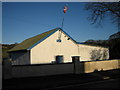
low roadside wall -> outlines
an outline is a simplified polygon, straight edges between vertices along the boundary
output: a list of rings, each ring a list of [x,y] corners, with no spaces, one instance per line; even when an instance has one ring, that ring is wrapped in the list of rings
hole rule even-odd
[[[41,76],[55,75],[60,74],[71,74],[76,73],[74,74],[85,73],[90,73],[95,71],[96,70],[100,71],[103,70],[103,71],[106,70],[116,69],[120,68],[120,60],[107,60],[105,61],[98,61],[82,62],[70,63],[54,64],[47,64],[49,65],[45,64],[31,65],[27,65],[19,66],[21,65],[13,66],[12,67],[12,77],[26,77]]]
[[[28,65],[13,65],[12,67],[11,61],[6,60],[5,62],[4,60],[3,69],[3,78],[6,79],[15,78],[26,77],[30,77],[45,76],[53,75],[64,74],[73,74],[88,73],[94,72],[96,70],[100,71],[101,70],[106,70],[119,69],[120,67],[120,60],[113,60],[97,61],[81,62],[80,62],[74,58],[73,62],[72,63],[68,63],[54,64],[44,64]]]
[[[41,64],[37,65],[30,65],[16,66],[12,66],[12,77],[26,77],[41,76],[51,75],[64,74],[70,74],[74,72],[74,64],[72,63],[67,63],[65,64],[51,64],[45,65],[47,64],[39,65]]]
[[[108,60],[104,61],[94,61],[88,62],[84,62],[84,72],[87,73],[94,72],[96,70],[101,71],[99,70],[104,70],[102,71],[107,70],[116,69],[120,68],[120,60]]]

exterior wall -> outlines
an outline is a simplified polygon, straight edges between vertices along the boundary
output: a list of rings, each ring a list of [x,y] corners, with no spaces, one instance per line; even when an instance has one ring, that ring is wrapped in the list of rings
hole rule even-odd
[[[97,60],[97,59],[101,60],[105,59],[109,59],[109,52],[108,48],[99,47],[93,46],[84,45],[80,44],[76,44],[75,42],[70,39],[71,40],[68,40],[68,36],[62,32],[61,38],[62,42],[56,42],[56,39],[57,41],[59,35],[59,31],[56,32],[46,39],[31,49],[31,53],[30,57],[31,61],[31,64],[48,63],[50,63],[54,61],[55,61],[55,57],[58,55],[63,55],[64,61],[65,62],[72,62],[72,58],[70,57],[75,56],[80,56],[80,60],[82,61],[86,61]]]
[[[2,67],[2,71],[1,75],[2,73],[2,78],[4,79],[8,79],[12,78],[12,67],[11,60],[9,59],[5,59],[6,60],[3,60]]]
[[[6,79],[14,78],[29,77],[44,76],[50,75],[65,74],[73,74],[86,73],[90,73],[95,71],[96,70],[100,71],[101,70],[106,71],[104,70],[109,70],[120,69],[120,60],[110,60],[100,61],[96,61],[80,62],[76,61],[78,62],[69,63],[55,64],[39,64],[33,65],[35,64],[31,65],[13,65],[12,67],[11,62],[10,60],[6,60],[5,62],[4,60],[3,69],[3,78]]]
[[[31,60],[31,64],[47,63],[52,63],[50,62],[55,61],[55,56],[59,55],[63,55],[64,61],[65,62],[72,62],[72,58],[70,57],[74,56],[78,56],[78,48],[77,44],[72,41],[70,38],[70,40],[66,40],[68,39],[68,35],[67,37],[64,33],[62,33],[61,38],[62,41],[60,42],[56,42],[57,38],[58,40],[59,31],[56,32],[46,39],[39,44],[32,48],[31,51],[31,56],[30,54],[31,58],[30,56]]]
[[[85,61],[98,60],[96,59],[100,60],[104,60],[109,59],[109,50],[110,49],[101,47],[93,46],[85,45],[79,44],[79,48],[78,46],[79,50],[78,48],[78,53],[81,57],[80,56],[80,61]]]
[[[17,77],[15,78],[22,77],[28,77],[43,76],[51,75],[64,74],[70,74],[74,73],[74,64],[72,63],[68,63],[64,64],[48,64],[44,65],[46,64],[40,65],[41,64],[34,65],[30,65],[16,66],[12,66],[12,77]]]
[[[19,65],[30,64],[30,57],[29,59],[30,56],[29,51],[15,51],[17,52],[12,52],[10,53],[12,60],[12,65]]]
[[[0,44],[0,64],[2,64],[2,44]]]
[[[105,71],[106,70],[119,69],[120,69],[120,60],[107,60],[105,61],[94,61],[88,62],[84,62],[84,73],[88,73],[93,72],[96,70],[100,71],[101,70]]]

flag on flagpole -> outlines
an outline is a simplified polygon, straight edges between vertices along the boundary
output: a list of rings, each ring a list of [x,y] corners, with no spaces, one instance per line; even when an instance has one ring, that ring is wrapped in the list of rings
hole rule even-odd
[[[63,11],[65,14],[68,9],[67,5],[66,7],[65,5]]]

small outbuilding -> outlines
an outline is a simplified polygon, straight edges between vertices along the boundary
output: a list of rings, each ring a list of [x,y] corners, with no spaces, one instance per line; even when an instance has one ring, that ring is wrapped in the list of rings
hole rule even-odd
[[[60,28],[55,28],[55,29],[48,31],[44,33],[38,35],[25,40],[10,50],[9,51],[10,55],[12,59],[12,64],[15,65],[35,64],[55,63],[63,63],[72,62],[72,57],[74,56],[78,56],[80,57],[80,61],[85,61],[98,60],[109,59],[109,49],[107,48],[102,47],[92,46],[87,45],[78,43],[72,38],[64,31]]]

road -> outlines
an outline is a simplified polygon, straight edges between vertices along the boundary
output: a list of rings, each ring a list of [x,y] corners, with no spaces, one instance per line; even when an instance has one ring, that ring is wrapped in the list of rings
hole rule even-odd
[[[81,84],[71,85],[58,87],[52,88],[52,90],[57,89],[74,89],[87,88],[120,88],[119,84],[120,84],[120,83],[119,83],[120,79],[109,79],[111,80],[106,80],[93,82]],[[48,89],[48,90],[50,89],[51,88]],[[46,89],[46,90],[47,90],[47,89]]]
[[[119,88],[120,74],[120,69],[117,70],[104,71],[91,73],[83,74],[73,74],[61,75],[47,76],[37,77],[21,78],[17,78],[5,80],[3,80],[3,88],[6,89],[11,89],[15,88],[13,89],[26,88],[35,88],[33,89],[38,88],[40,90],[47,90],[64,89],[71,89],[88,88]]]

